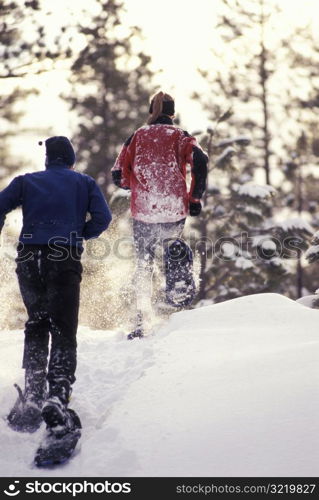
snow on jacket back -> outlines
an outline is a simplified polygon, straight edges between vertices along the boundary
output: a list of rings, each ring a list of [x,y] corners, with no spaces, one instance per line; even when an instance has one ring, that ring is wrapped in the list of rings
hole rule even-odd
[[[205,189],[207,173],[207,156],[198,145],[196,139],[181,129],[173,125],[172,120],[166,116],[160,116],[156,123],[139,128],[126,142],[123,146],[112,170],[113,179],[116,184],[124,189],[131,189],[131,209],[132,217],[146,223],[160,223],[175,222],[185,218],[188,213],[189,201],[199,201]],[[191,164],[192,181],[189,194],[187,191],[186,176],[186,164]]]
[[[47,245],[49,243],[58,243],[62,245],[82,246],[82,240],[97,237],[107,228],[112,218],[107,204],[99,188],[93,178],[70,169],[65,165],[58,163],[50,163],[46,170],[18,176],[0,193],[0,231],[6,214],[17,207],[22,206],[23,216],[23,225],[19,241],[25,244]],[[91,214],[91,219],[86,222],[87,213]]]

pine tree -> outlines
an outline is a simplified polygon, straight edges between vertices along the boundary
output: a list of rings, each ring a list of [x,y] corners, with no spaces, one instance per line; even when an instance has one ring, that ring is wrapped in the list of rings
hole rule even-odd
[[[283,169],[285,176],[285,181],[280,190],[283,206],[288,207],[293,217],[298,220],[305,225],[310,223],[309,231],[304,236],[304,240],[300,242],[300,249],[296,263],[296,297],[302,297],[305,288],[312,290],[315,286],[310,283],[313,277],[313,273],[306,277],[307,272],[303,264],[302,251],[307,249],[310,243],[309,238],[312,232],[312,228],[319,228],[319,222],[315,215],[318,209],[317,194],[319,187],[319,180],[314,174],[315,159],[306,135],[303,131],[297,141],[295,149],[290,152],[290,159],[284,164]]]
[[[25,99],[29,94],[36,91],[28,90],[22,85],[22,80],[26,77],[48,71],[52,68],[57,59],[68,58],[71,53],[69,49],[64,49],[63,38],[57,37],[55,41],[48,43],[46,32],[39,19],[39,14],[41,7],[39,0],[0,0],[0,80],[2,84],[2,91],[0,97],[0,120],[1,128],[0,155],[1,167],[0,176],[4,179],[10,174],[21,166],[17,161],[11,158],[9,142],[10,137],[17,134],[17,126],[22,115],[22,111],[17,109],[17,105]]]
[[[205,108],[210,111],[212,120],[219,115],[225,106],[235,108],[236,114],[227,123],[229,135],[238,135],[243,131],[250,134],[255,152],[254,161],[245,165],[247,174],[253,176],[258,168],[263,170],[265,184],[274,184],[271,174],[272,162],[272,132],[274,125],[272,112],[274,105],[274,96],[271,89],[274,72],[277,63],[275,54],[267,45],[267,34],[269,23],[278,10],[274,3],[261,0],[249,0],[244,3],[234,0],[222,0],[219,5],[218,16],[218,21],[215,32],[220,38],[220,49],[213,49],[214,78],[210,69],[201,70],[202,75],[209,84],[210,90],[210,95],[214,94],[214,99],[210,100],[205,99]]]
[[[214,95],[214,99],[205,98],[204,106],[210,113],[211,118],[218,116],[223,108],[231,106],[235,112],[219,130],[221,139],[249,134],[251,143],[247,157],[241,151],[240,168],[234,183],[260,180],[260,173],[263,169],[265,182],[276,187],[277,193],[269,210],[264,213],[265,220],[258,227],[271,228],[271,234],[281,243],[276,245],[281,248],[285,241],[295,242],[298,248],[284,252],[284,260],[290,272],[277,289],[294,298],[299,296],[303,288],[302,251],[309,245],[311,214],[315,209],[315,197],[308,197],[306,190],[311,174],[305,164],[315,165],[314,155],[309,156],[310,145],[314,151],[316,147],[315,137],[310,138],[310,130],[317,131],[317,126],[310,116],[309,107],[317,105],[316,97],[318,80],[313,69],[316,60],[314,47],[309,51],[308,44],[311,37],[308,29],[275,30],[281,17],[278,2],[259,0],[252,0],[242,3],[237,0],[223,0],[217,28],[222,42],[219,53],[215,50],[215,75],[212,79],[210,69],[201,73],[210,85],[209,96]],[[300,149],[302,132],[306,123],[313,124],[307,128],[307,159]],[[288,219],[282,226],[278,220]],[[288,179],[288,171],[294,174]]]
[[[218,7],[218,20],[215,32],[220,42],[212,51],[212,60],[205,69],[199,70],[209,86],[209,98],[197,96],[211,114],[210,118],[214,119],[226,107],[231,107],[236,111],[233,118],[228,121],[228,134],[235,135],[248,132],[252,139],[254,162],[245,166],[249,174],[259,174],[258,170],[262,169],[264,173],[263,181],[276,187],[281,185],[283,177],[279,167],[287,158],[287,147],[292,148],[301,133],[304,116],[300,116],[301,107],[316,103],[317,90],[310,93],[308,101],[306,89],[317,88],[318,79],[313,69],[318,63],[310,28],[303,29],[285,26],[279,2],[272,0],[249,0],[242,2],[235,0],[221,0]]]
[[[319,179],[316,173],[318,167],[319,149],[319,132],[317,116],[319,104],[318,98],[319,92],[319,78],[314,68],[319,64],[319,52],[316,43],[308,26],[298,29],[294,38],[290,44],[291,58],[295,73],[294,77],[295,95],[290,95],[289,104],[286,108],[286,113],[294,119],[295,125],[294,129],[298,134],[293,144],[287,144],[287,159],[283,165],[283,171],[285,178],[281,188],[281,195],[284,207],[287,207],[300,218],[309,222],[314,229],[319,229],[318,208],[319,208],[318,199]],[[297,259],[296,272],[296,283],[297,297],[314,290],[318,287],[319,283],[313,270],[312,266],[306,267],[301,253]],[[304,250],[310,244],[308,236]]]
[[[124,35],[120,32],[121,14],[123,7],[122,2],[115,0],[96,0],[100,10],[98,14],[88,19],[85,25],[79,26],[79,32],[85,36],[85,45],[73,63],[71,81],[73,85],[73,93],[67,99],[78,118],[78,128],[73,139],[78,152],[78,165],[89,174],[96,178],[101,185],[107,187],[111,182],[110,170],[113,165],[120,146],[133,132],[135,128],[145,122],[148,110],[149,94],[153,90],[150,82],[152,74],[148,66],[151,58],[134,48],[134,41],[138,40],[141,36],[140,30],[135,27],[127,30]]]
[[[283,260],[289,256],[283,254],[281,243],[283,233],[278,226],[269,225],[269,215],[272,208],[275,189],[268,185],[259,185],[252,182],[245,172],[245,162],[249,162],[249,149],[250,139],[246,136],[229,137],[218,141],[216,125],[201,136],[201,142],[208,151],[210,156],[209,180],[204,202],[204,208],[201,217],[191,225],[194,237],[192,245],[198,252],[200,263],[200,280],[198,300],[211,300],[215,302],[254,293],[280,291],[284,292],[287,267]],[[232,113],[226,112],[217,122],[227,122]]]

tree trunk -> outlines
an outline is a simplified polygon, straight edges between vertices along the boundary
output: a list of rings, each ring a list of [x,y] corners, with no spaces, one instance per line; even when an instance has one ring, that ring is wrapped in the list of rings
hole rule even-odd
[[[268,76],[266,68],[267,55],[266,50],[264,39],[264,28],[265,24],[264,9],[264,0],[261,0],[261,16],[260,20],[261,26],[261,35],[260,72],[260,81],[262,89],[261,99],[262,103],[263,115],[263,127],[264,159],[264,164],[265,176],[266,184],[271,185],[270,176],[270,150],[269,145],[270,141],[269,128],[269,118],[268,99],[267,82]]]
[[[200,276],[199,291],[197,296],[197,300],[202,300],[206,298],[207,284],[206,266],[207,248],[208,227],[208,223],[209,219],[204,216],[201,216],[200,223],[200,234],[203,241],[199,248],[200,254]],[[213,135],[211,133],[207,148],[207,152],[209,160],[209,163],[211,163],[212,146]],[[203,198],[203,202],[205,206],[207,198],[207,186]],[[208,166],[208,177],[211,169]],[[207,177],[207,183],[208,185],[208,179]]]
[[[302,162],[301,160],[298,167],[297,186],[298,206],[297,211],[298,209],[298,215],[301,216],[303,208],[303,187],[302,166]],[[296,286],[297,298],[300,298],[302,296],[303,282],[303,269],[301,259],[301,252],[298,252],[297,269],[297,281]]]
[[[297,265],[297,287],[296,285],[297,298],[298,298],[302,297],[303,281],[303,269],[301,261],[301,255],[299,252],[298,256]]]

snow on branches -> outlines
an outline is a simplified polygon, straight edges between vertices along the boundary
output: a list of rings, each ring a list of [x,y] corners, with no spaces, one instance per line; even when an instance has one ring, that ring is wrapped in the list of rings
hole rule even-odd
[[[242,196],[250,198],[267,199],[268,199],[276,193],[276,191],[272,186],[266,185],[259,185],[251,183],[246,183],[248,184],[241,185],[236,188],[236,190],[239,196]]]
[[[229,162],[233,156],[236,152],[236,150],[234,147],[230,146],[226,148],[225,149],[216,159],[215,162],[215,166],[219,168],[222,168],[226,166]]]
[[[300,218],[290,218],[292,219],[287,219],[284,221],[276,225],[279,227],[285,232],[296,231],[302,232],[308,234],[312,234],[312,228],[308,222]]]
[[[309,263],[310,264],[314,262],[319,260],[319,231],[316,231],[313,236],[311,241],[311,245],[307,251],[305,253],[305,257]]]

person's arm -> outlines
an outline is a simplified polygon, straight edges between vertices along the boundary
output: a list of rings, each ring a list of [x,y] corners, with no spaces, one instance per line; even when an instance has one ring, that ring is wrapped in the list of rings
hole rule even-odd
[[[115,163],[111,171],[114,184],[118,187],[125,189],[130,189],[130,184],[131,162],[131,153],[130,146],[134,133],[123,145]]]
[[[0,192],[0,233],[4,225],[6,214],[13,210],[22,204],[23,180],[23,176],[19,176],[13,179],[13,180],[5,189]]]
[[[186,162],[190,164],[191,168],[191,184],[189,194],[189,208],[191,216],[196,216],[200,214],[201,210],[201,199],[205,191],[208,171],[208,157],[200,147],[195,138],[190,136],[186,131],[185,133],[185,156]]]
[[[189,212],[191,216],[196,216],[200,214],[202,208],[201,203],[201,199],[205,191],[206,187],[206,183],[208,170],[207,166],[208,162],[208,156],[197,146],[193,146],[192,152],[191,169],[192,180],[190,189],[189,198]]]
[[[111,212],[103,195],[100,189],[96,183],[93,179],[89,179],[89,204],[88,211],[91,215],[91,219],[87,222],[85,224],[83,231],[83,236],[85,240],[96,238],[104,231],[107,229],[112,219]]]

